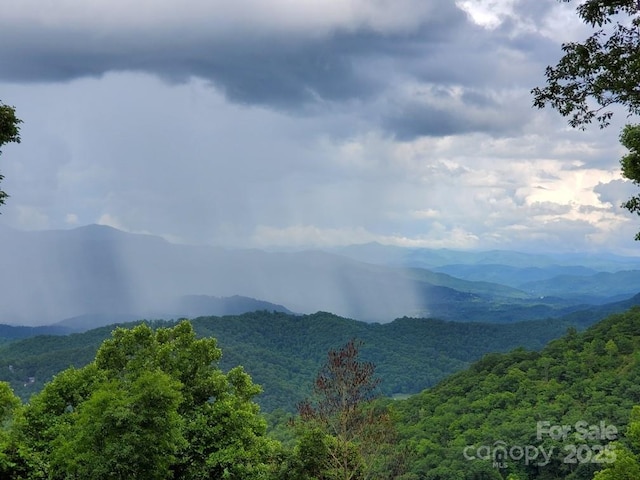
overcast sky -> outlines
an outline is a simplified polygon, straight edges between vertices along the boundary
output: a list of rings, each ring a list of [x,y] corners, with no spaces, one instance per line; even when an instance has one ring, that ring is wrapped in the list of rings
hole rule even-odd
[[[544,85],[544,67],[558,61],[561,42],[583,39],[589,33],[578,21],[571,5],[553,0],[161,0],[132,2],[128,0],[3,1],[0,17],[0,100],[16,107],[22,124],[22,144],[5,146],[0,162],[4,188],[11,196],[2,210],[0,223],[20,229],[61,229],[99,222],[132,232],[152,233],[177,242],[251,247],[286,246],[327,246],[376,241],[396,245],[474,249],[565,250],[605,250],[636,254],[640,246],[632,240],[640,221],[618,207],[635,190],[619,176],[619,122],[605,130],[572,131],[555,111],[532,109],[531,87]]]

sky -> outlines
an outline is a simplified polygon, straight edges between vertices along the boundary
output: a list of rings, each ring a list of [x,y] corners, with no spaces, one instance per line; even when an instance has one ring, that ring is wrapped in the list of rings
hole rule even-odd
[[[371,242],[414,247],[548,251],[607,251],[638,255],[640,244],[632,241],[640,222],[619,205],[637,190],[620,176],[619,160],[624,151],[617,140],[625,115],[618,115],[609,129],[572,130],[557,112],[532,108],[531,88],[544,85],[544,68],[560,59],[560,43],[585,39],[590,31],[577,20],[575,4],[549,0],[162,0],[131,2],[127,0],[5,1],[0,16],[0,101],[15,106],[22,123],[22,144],[4,146],[0,160],[1,188],[11,195],[0,214],[0,224],[23,230],[66,229],[97,222],[131,232],[155,234],[174,242],[253,248],[285,247],[312,248]]]

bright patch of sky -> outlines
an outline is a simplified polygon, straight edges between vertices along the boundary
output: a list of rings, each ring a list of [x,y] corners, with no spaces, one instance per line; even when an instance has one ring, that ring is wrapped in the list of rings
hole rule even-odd
[[[518,0],[462,0],[456,1],[456,5],[467,13],[473,22],[481,26],[489,29],[493,29],[499,26],[505,19],[514,15],[514,6]]]

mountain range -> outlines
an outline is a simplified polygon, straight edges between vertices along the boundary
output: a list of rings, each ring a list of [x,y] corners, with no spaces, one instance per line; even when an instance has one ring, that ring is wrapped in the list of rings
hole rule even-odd
[[[103,324],[142,318],[170,318],[236,314],[257,310],[292,312],[303,314],[324,311],[363,321],[385,323],[402,316],[429,317],[458,321],[508,322],[558,317],[582,310],[591,305],[602,305],[627,299],[640,292],[640,258],[590,254],[580,255],[531,254],[505,251],[465,252],[442,249],[414,249],[372,244],[330,249],[326,251],[268,251],[174,244],[156,236],[128,233],[106,226],[91,225],[69,230],[24,232],[0,227],[0,323],[16,325],[47,325],[56,323],[79,330]]]

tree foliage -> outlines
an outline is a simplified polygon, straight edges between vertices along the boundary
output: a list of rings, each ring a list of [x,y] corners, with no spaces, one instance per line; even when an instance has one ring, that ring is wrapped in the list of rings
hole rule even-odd
[[[639,452],[632,442],[640,440],[640,430],[632,425],[639,419],[637,409],[629,416],[634,405],[640,404],[640,308],[636,307],[626,313],[612,316],[584,332],[568,331],[564,337],[553,341],[539,353],[520,349],[507,354],[489,354],[466,371],[453,375],[435,387],[396,404],[399,419],[397,427],[401,441],[411,452],[409,470],[420,478],[431,480],[486,479],[512,478],[534,480],[592,480],[595,472],[608,466],[615,468],[622,455],[612,464],[599,461],[598,455],[606,448],[613,448],[616,441],[627,449],[632,461]],[[514,446],[542,448],[551,453],[547,462],[541,458],[531,461],[514,454],[496,467],[494,463],[500,445],[506,445],[508,451]],[[575,435],[577,422],[586,422],[589,426],[612,425],[618,429],[614,438],[593,438]],[[537,435],[537,421],[548,421],[552,425],[569,425],[571,430],[567,438],[553,438],[547,434]],[[571,444],[581,451],[581,458],[571,457]]]
[[[21,120],[15,116],[15,107],[3,104],[0,100],[0,148],[8,143],[20,143],[21,139],[19,133]],[[4,191],[0,190],[0,205],[4,204],[5,200],[8,196]],[[0,174],[0,182],[4,177]]]
[[[21,403],[19,399],[12,391],[9,384],[5,382],[0,382],[0,473],[15,469],[16,467],[12,460],[11,450],[13,450],[15,445],[11,437],[10,432],[15,415],[19,410]]]
[[[617,105],[622,106],[630,116],[640,114],[640,0],[586,0],[578,5],[577,12],[582,21],[597,30],[583,42],[572,42],[561,45],[564,54],[555,67],[549,66],[546,70],[546,87],[533,89],[534,105],[540,108],[549,105],[564,116],[568,116],[570,126],[583,128],[595,119],[601,128],[608,126],[613,115],[612,106]],[[621,143],[631,152],[622,159],[622,176],[640,186],[640,126],[627,124],[621,135]],[[621,205],[631,212],[640,214],[640,196],[635,195]],[[640,241],[640,231],[635,238]]]
[[[637,480],[640,476],[640,406],[635,405],[632,409],[626,436],[625,442],[618,442],[615,446],[615,461],[594,476],[594,480]]]
[[[240,363],[265,390],[256,399],[262,410],[268,412],[281,408],[293,414],[298,402],[308,394],[310,383],[327,357],[327,350],[343,345],[351,338],[362,338],[366,343],[361,350],[360,357],[376,364],[376,374],[385,380],[379,386],[380,393],[386,396],[412,394],[433,386],[448,375],[463,369],[486,353],[510,350],[519,346],[539,350],[551,339],[560,337],[569,325],[576,325],[581,329],[610,313],[598,307],[587,311],[577,312],[566,319],[550,319],[521,323],[503,324],[450,322],[424,318],[401,318],[386,324],[371,324],[343,318],[324,312],[301,316],[263,311],[224,317],[202,317],[190,321],[199,337],[215,337],[225,352],[218,365],[226,372]],[[7,343],[0,348],[0,380],[9,381],[15,393],[26,401],[56,374],[72,365],[79,368],[93,361],[100,344],[111,335],[112,327],[102,327],[85,333],[63,336],[40,336]],[[149,325],[155,328],[174,326],[175,322],[157,321]],[[521,313],[518,309],[511,312],[514,318]],[[34,383],[25,383],[28,377],[34,377]],[[621,304],[614,307],[622,311],[625,307]],[[125,326],[132,328],[136,325],[132,323]]]
[[[313,384],[313,397],[302,403],[288,442],[283,446],[265,434],[265,424],[253,399],[259,389],[240,367],[220,370],[221,352],[214,338],[197,339],[190,323],[184,322],[154,329],[144,324],[115,330],[88,365],[62,371],[23,407],[7,385],[0,382],[0,478],[10,480],[111,478],[319,480],[354,479],[438,480],[483,479],[592,480],[639,479],[640,441],[640,307],[612,317],[581,333],[574,328],[539,352],[518,349],[508,354],[490,353],[468,369],[403,402],[378,397],[377,368],[360,358],[360,343],[354,341],[330,351]],[[619,427],[617,439],[536,437],[536,421],[549,421],[552,425],[607,424]],[[480,447],[498,445],[543,447],[553,454],[543,466],[514,457],[496,468],[491,459],[479,457]],[[571,464],[568,448],[572,443],[581,448],[582,460]],[[615,463],[599,463],[601,446],[615,454]],[[464,458],[469,445],[477,459]]]
[[[620,143],[630,151],[622,157],[621,161],[622,176],[632,181],[635,185],[640,186],[640,125],[626,125],[623,129],[620,138]],[[640,195],[635,195],[621,205],[631,212],[640,215]],[[635,240],[640,240],[640,232],[636,234]]]
[[[73,479],[123,479],[136,478],[143,479],[262,478],[270,469],[270,459],[276,444],[265,436],[266,424],[252,398],[261,390],[239,366],[224,374],[216,365],[222,355],[213,338],[196,339],[191,323],[184,321],[171,328],[161,328],[155,331],[145,324],[129,329],[119,328],[100,347],[93,362],[79,369],[71,368],[56,376],[24,409],[23,418],[15,432],[27,449],[15,455],[32,464],[30,478]]]
[[[127,479],[132,478],[159,480],[169,478],[171,466],[176,462],[176,453],[185,446],[181,432],[182,420],[177,411],[181,398],[179,385],[167,375],[159,371],[142,372],[137,378],[124,382],[114,380],[106,381],[95,390],[88,399],[79,406],[76,418],[65,428],[59,430],[50,456],[51,476],[57,478]]]
[[[543,88],[537,87],[532,90],[535,106],[541,108],[549,105],[564,116],[568,116],[570,126],[583,128],[595,120],[602,127],[608,126],[613,113],[610,107],[616,104],[623,106],[630,114],[640,114],[640,3],[636,0],[586,0],[577,6],[578,17],[584,22],[597,30],[583,42],[572,42],[561,45],[564,54],[556,66],[548,66],[545,73],[547,85]],[[567,2],[572,0],[561,0]]]

